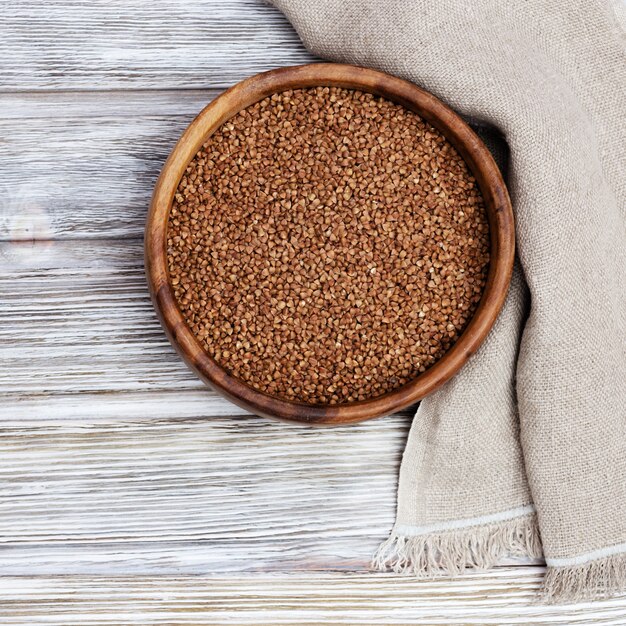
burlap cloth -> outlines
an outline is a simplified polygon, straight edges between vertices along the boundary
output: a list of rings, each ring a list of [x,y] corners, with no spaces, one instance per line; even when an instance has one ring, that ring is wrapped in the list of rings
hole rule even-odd
[[[607,0],[527,0],[521,3],[492,0],[272,0],[290,20],[309,49],[320,57],[379,69],[406,78],[431,91],[469,119],[499,128],[510,148],[508,183],[515,210],[520,264],[502,314],[483,347],[453,381],[422,402],[415,417],[401,467],[396,525],[374,559],[377,566],[420,575],[457,574],[465,567],[489,567],[507,553],[544,555],[548,567],[542,594],[547,601],[599,597],[626,589],[626,45],[619,11]]]

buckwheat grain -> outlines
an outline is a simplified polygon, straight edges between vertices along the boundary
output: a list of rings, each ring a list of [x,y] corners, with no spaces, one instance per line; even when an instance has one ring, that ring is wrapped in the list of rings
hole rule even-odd
[[[482,196],[463,159],[439,131],[402,106],[365,93],[335,87],[286,91],[267,98],[237,114],[209,138],[187,168],[175,196],[168,223],[168,265],[176,300],[187,322],[208,353],[229,372],[256,389],[281,398],[320,404],[333,404],[373,398],[402,385],[430,367],[453,345],[475,311],[484,287],[489,258],[489,230]]]

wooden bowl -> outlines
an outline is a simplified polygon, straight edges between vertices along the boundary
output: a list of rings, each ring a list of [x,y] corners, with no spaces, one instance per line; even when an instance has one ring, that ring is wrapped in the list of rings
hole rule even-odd
[[[514,224],[512,208],[505,185],[498,168],[485,145],[459,116],[431,94],[406,81],[374,70],[339,64],[311,64],[285,68],[256,75],[232,87],[209,104],[187,128],[170,155],[156,184],[147,221],[145,241],[145,260],[148,281],[154,305],[171,343],[200,378],[233,402],[256,414],[312,424],[340,424],[360,421],[395,412],[421,399],[451,378],[475,352],[490,330],[503,304],[509,285],[514,259]],[[490,263],[485,290],[473,318],[452,348],[435,364],[404,386],[369,400],[333,405],[314,405],[283,400],[258,391],[229,374],[207,354],[186,323],[178,307],[168,277],[167,254],[167,223],[174,194],[186,168],[207,138],[225,122],[243,109],[276,92],[317,86],[333,86],[370,92],[397,103],[416,113],[442,132],[464,158],[477,181],[485,201],[490,229]]]

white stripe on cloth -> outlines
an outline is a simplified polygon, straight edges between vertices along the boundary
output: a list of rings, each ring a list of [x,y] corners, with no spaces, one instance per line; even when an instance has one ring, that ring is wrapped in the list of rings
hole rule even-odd
[[[619,544],[599,549],[570,558],[546,558],[546,564],[551,567],[568,567],[581,565],[599,559],[623,553],[626,553],[626,542]]]
[[[447,521],[425,526],[401,525],[395,525],[394,532],[396,535],[409,537],[445,531],[461,529],[467,527],[483,525],[504,521],[530,514],[535,512],[535,507],[531,504],[492,514],[471,518]]]

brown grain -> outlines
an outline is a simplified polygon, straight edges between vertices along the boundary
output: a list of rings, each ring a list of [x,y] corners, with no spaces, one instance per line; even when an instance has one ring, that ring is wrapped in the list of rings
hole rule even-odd
[[[483,291],[488,263],[488,227],[482,197],[464,161],[443,135],[415,114],[387,100],[361,92],[335,88],[316,88],[278,93],[237,114],[210,137],[188,167],[175,196],[168,223],[168,266],[177,302],[189,326],[211,356],[229,372],[258,390],[283,398],[321,404],[335,404],[378,396],[399,386],[426,370],[450,348],[470,319]]]

